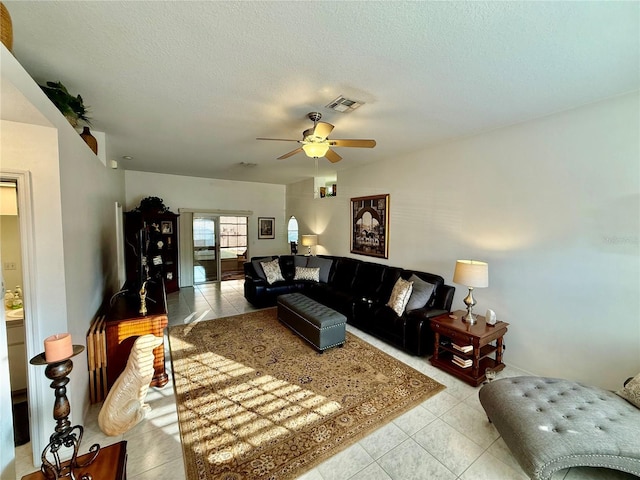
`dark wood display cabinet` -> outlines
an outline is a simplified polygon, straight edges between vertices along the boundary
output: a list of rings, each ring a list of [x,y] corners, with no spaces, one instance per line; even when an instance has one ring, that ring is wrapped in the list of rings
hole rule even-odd
[[[177,215],[169,212],[157,213],[134,211],[125,213],[125,256],[127,279],[127,284],[140,286],[148,271],[148,276],[155,280],[162,280],[167,294],[179,290],[178,273],[178,254]]]

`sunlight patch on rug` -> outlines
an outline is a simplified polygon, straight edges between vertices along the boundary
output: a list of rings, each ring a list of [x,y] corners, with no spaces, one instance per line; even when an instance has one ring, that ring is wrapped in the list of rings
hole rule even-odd
[[[185,468],[188,480],[289,480],[297,477],[443,389],[442,385],[349,333],[344,348],[335,348],[319,353],[277,320],[275,308],[241,315],[171,327],[169,334]]]

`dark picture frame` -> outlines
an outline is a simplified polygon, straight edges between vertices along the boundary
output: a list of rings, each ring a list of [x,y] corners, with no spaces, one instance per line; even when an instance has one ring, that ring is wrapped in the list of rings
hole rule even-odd
[[[388,194],[351,198],[351,224],[352,228],[351,237],[351,253],[388,259],[389,243],[389,209],[390,195]]]
[[[160,230],[161,230],[161,234],[173,234],[173,225],[171,221],[161,221],[161,225]]]
[[[258,239],[275,239],[275,217],[258,217]]]

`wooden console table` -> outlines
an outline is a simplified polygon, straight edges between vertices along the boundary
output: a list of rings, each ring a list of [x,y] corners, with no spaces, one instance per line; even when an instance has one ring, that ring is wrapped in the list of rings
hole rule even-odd
[[[452,313],[453,318],[446,314],[431,319],[431,327],[434,333],[434,351],[431,361],[432,365],[442,369],[460,378],[473,386],[478,386],[486,380],[485,370],[490,367],[496,371],[502,370],[505,366],[502,360],[504,346],[503,338],[507,331],[508,323],[498,321],[495,326],[487,325],[483,316],[476,315],[477,323],[471,325],[461,320],[466,311],[459,310]],[[453,355],[472,362],[469,367],[464,368],[453,362]],[[472,346],[471,352],[464,353],[453,347],[453,343],[459,346]],[[495,358],[491,357],[495,354]]]
[[[117,443],[101,448],[99,454],[92,464],[84,468],[79,468],[75,473],[78,480],[85,474],[90,474],[94,480],[126,480],[126,462],[127,458],[126,449],[127,441],[122,441]],[[45,477],[40,470],[21,477],[24,480],[45,480]],[[78,463],[86,462],[91,455],[89,453],[78,457]]]
[[[107,387],[109,390],[124,369],[134,342],[140,336],[147,334],[152,334],[159,337],[164,337],[164,330],[168,324],[165,290],[163,284],[157,284],[148,283],[147,304],[148,313],[144,316],[139,313],[140,305],[139,295],[134,292],[121,295],[116,298],[105,319],[107,366]],[[165,369],[164,343],[154,349],[154,375],[150,384],[152,386],[162,387],[168,383],[168,376]]]

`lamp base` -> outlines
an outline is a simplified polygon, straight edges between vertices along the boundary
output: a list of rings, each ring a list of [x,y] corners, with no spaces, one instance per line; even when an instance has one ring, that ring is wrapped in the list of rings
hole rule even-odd
[[[476,318],[470,310],[468,310],[466,314],[461,317],[462,321],[471,325],[478,323]]]
[[[473,306],[477,303],[473,297],[473,287],[469,287],[469,292],[467,296],[463,301],[467,307],[467,314],[462,317],[463,322],[465,322],[471,325],[477,323],[477,319],[475,317],[472,312]]]

